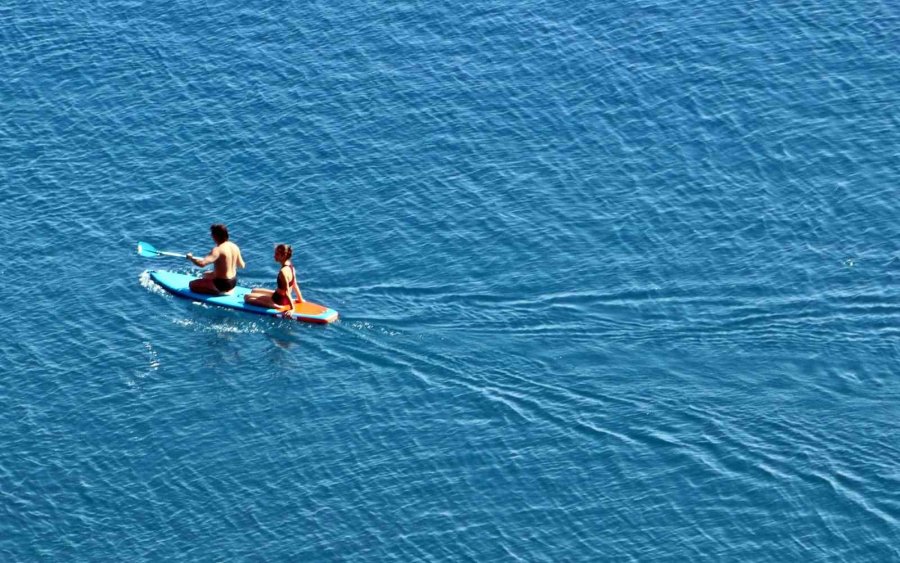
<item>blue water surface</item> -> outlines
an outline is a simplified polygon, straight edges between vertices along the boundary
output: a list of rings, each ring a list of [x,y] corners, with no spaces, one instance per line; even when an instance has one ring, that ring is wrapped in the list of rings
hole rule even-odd
[[[151,2],[13,1],[0,6],[0,449],[0,559],[7,561],[787,561],[900,561],[900,336],[898,190],[900,183],[900,16],[894,4],[872,0],[756,2],[637,0],[589,3],[516,1]],[[141,259],[134,249],[140,239],[166,250],[202,254],[211,247],[208,226],[225,222],[248,261],[241,285],[275,287],[274,243],[291,243],[304,296],[339,310],[341,321],[323,328],[196,305],[164,293],[149,280],[148,270],[195,271],[185,259]]]

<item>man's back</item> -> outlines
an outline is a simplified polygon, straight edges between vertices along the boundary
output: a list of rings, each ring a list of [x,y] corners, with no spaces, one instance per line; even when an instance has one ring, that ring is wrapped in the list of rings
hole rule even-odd
[[[215,277],[228,279],[235,278],[237,274],[237,267],[244,267],[244,264],[239,247],[231,241],[225,241],[217,246],[215,250],[218,250],[218,256],[215,261],[214,266]]]

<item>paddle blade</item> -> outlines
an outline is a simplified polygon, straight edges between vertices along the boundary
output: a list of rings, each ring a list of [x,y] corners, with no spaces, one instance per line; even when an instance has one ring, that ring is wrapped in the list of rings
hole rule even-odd
[[[158,257],[160,254],[155,247],[148,243],[144,242],[138,242],[137,249],[138,254],[144,257]]]

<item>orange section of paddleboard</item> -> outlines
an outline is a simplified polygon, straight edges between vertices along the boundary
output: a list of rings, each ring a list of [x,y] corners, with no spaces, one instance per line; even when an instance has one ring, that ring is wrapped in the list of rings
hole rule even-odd
[[[306,315],[319,315],[323,313],[327,310],[327,307],[310,302],[298,302],[294,304],[294,312]]]
[[[338,317],[337,312],[331,310],[327,307],[308,301],[296,302],[294,305],[294,313],[303,317],[294,317],[299,320],[303,320],[309,322],[327,324],[335,321]],[[321,315],[326,314],[329,310],[333,314],[322,318]],[[313,317],[321,317],[319,318],[311,318]]]

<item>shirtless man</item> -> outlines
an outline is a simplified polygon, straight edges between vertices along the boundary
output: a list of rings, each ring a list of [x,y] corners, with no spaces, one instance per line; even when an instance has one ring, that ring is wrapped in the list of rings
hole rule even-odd
[[[245,264],[238,246],[229,240],[229,234],[226,226],[222,224],[214,224],[210,227],[211,235],[216,244],[207,256],[201,259],[195,258],[190,252],[186,255],[188,260],[199,267],[204,267],[210,264],[214,264],[213,271],[204,273],[203,277],[190,282],[190,290],[197,293],[218,295],[230,292],[237,285],[237,268],[244,268]]]

